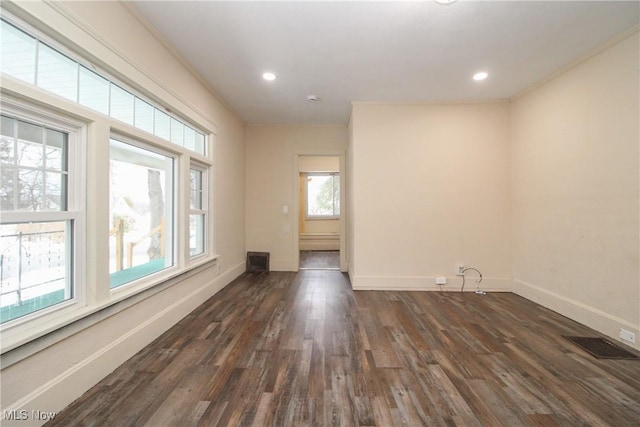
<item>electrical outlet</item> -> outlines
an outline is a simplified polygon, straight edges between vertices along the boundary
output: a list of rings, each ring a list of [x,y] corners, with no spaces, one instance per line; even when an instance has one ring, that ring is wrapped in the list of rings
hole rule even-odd
[[[462,276],[464,274],[464,270],[465,268],[463,264],[457,264],[456,269],[456,275],[458,276]]]
[[[436,284],[439,285],[446,285],[446,277],[444,276],[438,276],[440,277],[436,277]]]
[[[635,334],[632,332],[621,328],[619,334],[620,339],[627,341],[631,343],[635,343],[636,342],[635,338]]]

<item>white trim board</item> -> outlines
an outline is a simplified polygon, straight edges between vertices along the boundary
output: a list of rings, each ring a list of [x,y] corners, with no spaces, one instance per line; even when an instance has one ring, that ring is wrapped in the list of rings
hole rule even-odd
[[[628,342],[619,339],[619,329],[624,328],[636,334],[636,337],[640,336],[640,325],[635,325],[625,320],[585,304],[518,279],[513,279],[513,292],[518,295],[593,329],[606,335],[621,343],[636,349],[640,350],[640,343],[637,339],[635,346]]]
[[[436,285],[436,277],[428,276],[362,276],[354,275],[351,280],[353,290],[377,290],[400,291],[436,291],[459,292],[462,285],[462,279],[458,276],[445,276],[448,282],[444,285]],[[484,277],[482,281],[479,285],[480,289],[490,292],[511,292],[512,288],[511,279],[502,277]],[[464,292],[472,292],[476,290],[478,286],[475,278],[467,277]]]

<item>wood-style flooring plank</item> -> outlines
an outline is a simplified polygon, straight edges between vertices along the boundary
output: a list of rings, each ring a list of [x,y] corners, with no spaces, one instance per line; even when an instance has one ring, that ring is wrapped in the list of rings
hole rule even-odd
[[[598,360],[567,341],[561,335],[599,335],[586,327],[511,293],[493,293],[481,297],[473,293],[429,292],[352,291],[347,276],[337,271],[308,270],[297,273],[275,272],[243,275],[172,327],[55,417],[47,426],[363,426],[616,426],[639,426],[640,414],[640,362],[624,360]]]

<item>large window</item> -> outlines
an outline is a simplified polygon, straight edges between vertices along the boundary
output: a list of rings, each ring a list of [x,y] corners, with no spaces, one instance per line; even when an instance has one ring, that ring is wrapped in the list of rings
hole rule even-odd
[[[306,176],[306,199],[307,203],[306,210],[306,217],[310,219],[332,219],[340,217],[340,178],[338,173],[308,173]]]
[[[0,161],[1,178],[0,193],[1,220],[0,229],[0,315],[2,323],[36,312],[74,298],[74,277],[73,270],[74,232],[79,214],[68,207],[75,204],[76,195],[69,191],[69,169],[72,131],[8,115],[1,115]]]
[[[181,282],[169,280],[215,258],[211,244],[210,179],[212,166],[211,153],[207,153],[205,135],[151,99],[177,100],[170,92],[140,93],[94,67],[72,51],[22,22],[4,9],[0,25],[0,84],[3,90],[0,99],[0,331],[0,350],[4,353],[80,319],[87,319],[86,325],[98,320],[92,314],[132,297],[145,298],[145,291],[157,285],[170,287]],[[180,114],[186,118],[200,116],[183,105]]]
[[[174,171],[174,158],[160,152],[141,146],[137,146],[114,139],[110,140],[110,260],[110,287],[116,288],[174,265],[173,249]]]
[[[167,114],[124,88],[122,84],[109,80],[33,36],[26,33],[3,19],[0,23],[0,68],[2,72],[51,92],[140,129],[202,155],[206,155],[206,146],[204,134],[178,119]]]

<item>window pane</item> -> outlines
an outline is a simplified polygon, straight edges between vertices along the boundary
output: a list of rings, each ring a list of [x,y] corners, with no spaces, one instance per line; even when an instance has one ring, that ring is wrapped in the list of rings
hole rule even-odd
[[[155,122],[154,125],[154,134],[157,136],[170,141],[170,116],[155,108],[154,115]]]
[[[15,134],[14,127],[14,119],[5,116],[1,116],[1,120],[0,133],[3,136],[10,137],[14,137],[14,132]]]
[[[67,134],[62,132],[46,128],[45,133],[46,140],[45,153],[46,169],[53,169],[61,171],[66,171],[67,169],[66,161],[67,139]]]
[[[14,128],[15,120],[9,117],[1,116],[0,139],[0,162],[3,164],[15,164],[15,149]]]
[[[1,277],[0,282],[1,295],[0,300],[0,317],[2,323],[37,311],[72,298],[71,278],[67,275],[67,254],[71,253],[71,241],[66,222],[45,222],[41,223],[17,224],[0,224]]]
[[[128,92],[114,84],[111,83],[110,116],[116,119],[124,122],[133,125],[134,107],[134,96]]]
[[[172,239],[173,231],[173,159],[169,157],[111,139],[110,151],[110,278],[112,289],[151,274],[173,265]]]
[[[154,128],[154,109],[151,105],[144,101],[136,97],[135,100],[135,126],[138,128],[146,131],[153,134]]]
[[[2,59],[0,66],[1,71],[32,84],[35,84],[36,43],[35,39],[2,20],[0,32],[0,56]]]
[[[190,209],[202,209],[202,177],[203,173],[198,170],[190,169]]]
[[[64,55],[44,44],[39,43],[38,64],[37,86],[74,101],[77,101],[78,64]]]
[[[36,169],[18,169],[18,193],[17,210],[35,211],[39,211],[43,210],[43,202],[42,197],[44,181],[44,174],[42,170]]]
[[[171,117],[171,142],[180,146],[184,146],[184,124],[181,122]]]
[[[336,199],[334,179],[334,175],[311,175],[307,177],[307,216],[335,216],[339,215],[339,206],[335,207],[335,199]],[[339,184],[337,185],[338,193],[337,197],[339,201]]]
[[[94,110],[109,116],[109,81],[90,70],[82,66],[80,67],[79,86],[79,103]]]
[[[205,215],[203,214],[199,214],[197,215],[190,215],[190,231],[189,235],[190,251],[190,256],[198,255],[204,253],[204,239],[205,231],[204,233]]]
[[[40,144],[42,144],[43,140],[43,127],[26,122],[18,121],[18,139],[30,141]]]
[[[195,137],[196,135],[195,130],[190,127],[186,125],[184,127],[184,147],[190,150],[195,151]]]
[[[16,209],[15,203],[16,201],[16,190],[15,185],[17,181],[17,168],[3,166],[0,175],[0,210],[5,211],[11,211]]]
[[[205,145],[205,137],[202,133],[196,132],[195,146],[195,150],[196,152],[204,155],[206,154]]]
[[[44,207],[45,210],[66,210],[66,198],[65,194],[66,188],[66,175],[47,172],[45,184]]]
[[[38,168],[42,168],[44,166],[43,159],[44,159],[43,152],[44,148],[43,141],[43,128],[29,123],[18,121],[18,136],[17,159],[19,165]]]
[[[14,148],[15,146],[13,138],[7,138],[3,136],[0,139],[0,163],[5,164],[14,164]]]
[[[68,134],[63,132],[21,121],[3,117],[3,121],[6,125],[4,133],[10,133],[10,123],[17,123],[17,141],[3,136],[1,140],[0,150],[4,165],[1,170],[1,188],[0,197],[2,210],[26,210],[31,211],[66,210],[67,202],[66,198],[67,182],[67,146]]]

